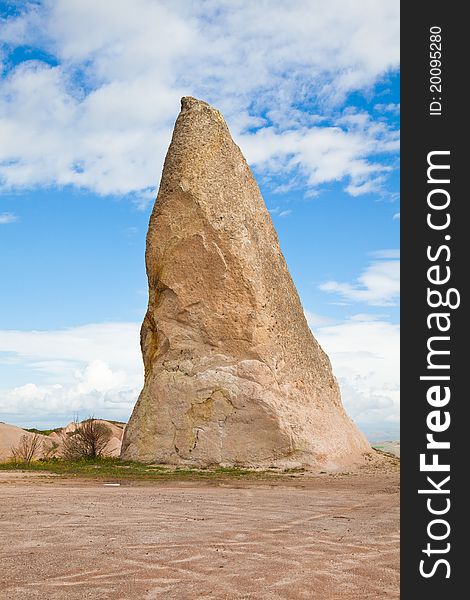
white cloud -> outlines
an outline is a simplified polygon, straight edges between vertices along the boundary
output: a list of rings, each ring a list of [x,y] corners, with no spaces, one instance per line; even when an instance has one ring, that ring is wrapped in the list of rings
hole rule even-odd
[[[14,388],[7,394],[14,400],[31,402],[36,400],[43,401],[46,394],[45,389],[40,389],[37,385],[32,383],[28,383]]]
[[[357,314],[350,316],[348,320],[352,322],[369,322],[378,321],[384,316],[382,315],[366,313],[357,313]]]
[[[0,224],[9,224],[18,221],[18,217],[15,214],[11,213],[0,213]]]
[[[292,172],[299,171],[307,184],[312,188],[331,181],[347,181],[346,190],[352,196],[379,191],[384,181],[384,175],[392,169],[378,160],[372,161],[369,157],[373,155],[396,152],[398,148],[398,132],[387,128],[384,124],[373,124],[369,118],[356,120],[350,115],[340,119],[335,126],[315,126],[286,131],[280,131],[273,126],[260,129],[252,134],[241,134],[238,140],[249,162],[265,173],[276,176],[282,175],[292,178]]]
[[[400,220],[400,212],[396,213],[393,216],[393,220]]]
[[[73,361],[77,363],[86,363],[96,360],[103,360],[119,370],[124,369],[128,366],[134,368],[141,363],[139,347],[139,326],[135,323],[117,322],[119,323],[89,324],[62,330],[52,331],[30,331],[0,330],[0,345],[1,351],[15,353],[19,358],[34,361],[51,361],[53,367],[62,365],[62,361]]]
[[[308,310],[304,309],[304,313],[308,324],[310,328],[314,328],[331,324],[334,322],[331,318],[312,312]]]
[[[338,294],[345,300],[357,302],[362,302],[374,306],[392,306],[396,305],[400,291],[400,265],[399,260],[378,260],[371,263],[353,283],[345,283],[334,281],[328,281],[320,285],[320,289],[325,292]],[[392,250],[386,250],[375,253],[376,258],[386,259],[389,258],[396,258],[399,256],[398,251]]]
[[[343,323],[323,326],[314,329],[314,334],[331,359],[333,370],[340,384],[343,402],[348,413],[356,421],[365,425],[377,423],[397,424],[399,420],[399,326],[386,321],[365,315],[356,315]]]
[[[377,111],[387,113],[385,112],[391,113],[395,115],[399,115],[400,113],[400,104],[392,103],[382,104],[384,103],[379,103],[374,106],[374,107]]]
[[[342,181],[351,195],[378,191],[388,170],[375,155],[397,151],[397,132],[365,116],[341,115],[340,106],[349,92],[367,90],[399,65],[399,2],[332,0],[327,3],[316,0],[265,2],[206,0],[197,3],[147,0],[115,0],[111,11],[106,3],[89,0],[49,1],[3,23],[0,39],[9,45],[22,44],[41,47],[58,61],[51,66],[39,61],[26,61],[5,76],[0,94],[0,182],[7,188],[50,184],[83,186],[103,194],[141,192],[155,188],[181,95],[195,95],[216,104],[226,116],[236,139],[253,165],[271,174],[298,169],[311,189],[330,181]],[[329,115],[328,124],[314,111]],[[311,110],[299,110],[302,104],[316,106]],[[252,128],[260,128],[255,134],[247,130]]]
[[[67,421],[77,413],[85,416],[89,414],[106,417],[127,419],[142,387],[143,371],[139,345],[139,325],[134,323],[110,323],[88,325],[57,331],[0,331],[0,348],[5,354],[0,356],[0,368],[10,369],[16,365],[28,370],[30,381],[14,388],[1,390],[0,413],[9,419],[20,423],[26,420],[49,422],[53,424]]]

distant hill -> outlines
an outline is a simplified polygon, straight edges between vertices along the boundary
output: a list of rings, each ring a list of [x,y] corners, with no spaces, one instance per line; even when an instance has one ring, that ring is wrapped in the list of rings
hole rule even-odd
[[[33,439],[35,434],[39,434],[45,451],[49,450],[53,444],[58,445],[53,454],[60,456],[60,451],[62,443],[62,434],[73,430],[76,425],[72,422],[62,428],[40,430],[35,428],[23,429],[14,425],[0,422],[0,461],[4,461],[9,460],[12,456],[12,449],[18,447],[21,442],[23,435]],[[96,419],[96,421],[107,425],[111,429],[112,435],[104,456],[119,456],[121,448],[123,434],[126,423],[118,421],[111,421],[100,419]]]
[[[383,442],[372,443],[372,447],[383,452],[391,454],[395,456],[400,457],[400,441],[385,441]]]

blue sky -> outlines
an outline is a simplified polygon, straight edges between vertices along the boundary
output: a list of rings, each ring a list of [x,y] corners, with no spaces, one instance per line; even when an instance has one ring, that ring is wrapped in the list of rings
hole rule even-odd
[[[194,95],[220,108],[257,178],[314,334],[330,355],[348,411],[371,438],[398,436],[399,118],[398,2],[315,1],[239,3],[211,0],[194,3],[153,0],[115,0],[112,14],[108,3],[72,0],[28,3],[0,3],[0,58],[2,62],[0,91],[0,419],[22,425],[58,425],[78,414],[127,419],[143,380],[137,333],[146,308],[145,233],[181,95]]]

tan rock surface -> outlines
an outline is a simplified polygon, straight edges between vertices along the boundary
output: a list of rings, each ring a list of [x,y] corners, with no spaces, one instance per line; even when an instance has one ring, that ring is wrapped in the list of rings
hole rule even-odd
[[[124,435],[121,457],[148,462],[265,466],[307,465],[335,469],[361,460],[371,447],[345,413],[329,360],[314,338],[306,322],[300,301],[279,246],[276,233],[254,177],[237,145],[233,141],[222,115],[207,103],[184,97],[165,162],[159,193],[151,216],[147,238],[146,262],[149,285],[149,306],[140,332],[145,371],[145,384]]]

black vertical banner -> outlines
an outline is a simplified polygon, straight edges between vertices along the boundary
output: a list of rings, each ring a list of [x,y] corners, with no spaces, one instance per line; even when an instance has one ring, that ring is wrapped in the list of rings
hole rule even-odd
[[[468,134],[467,107],[468,71],[468,23],[463,16],[463,3],[429,1],[425,2],[403,2],[401,17],[401,264],[402,300],[401,391],[402,397],[401,426],[402,466],[401,519],[401,598],[406,600],[444,598],[449,600],[467,596],[467,579],[470,575],[463,542],[468,530],[465,514],[469,505],[465,490],[470,450],[470,436],[467,432],[468,393],[464,388],[464,377],[470,370],[469,352],[466,346],[467,331],[466,310],[470,255],[470,229],[466,217],[470,203],[469,193],[462,184],[470,172],[470,168],[464,166],[468,153],[463,147],[463,140]]]

